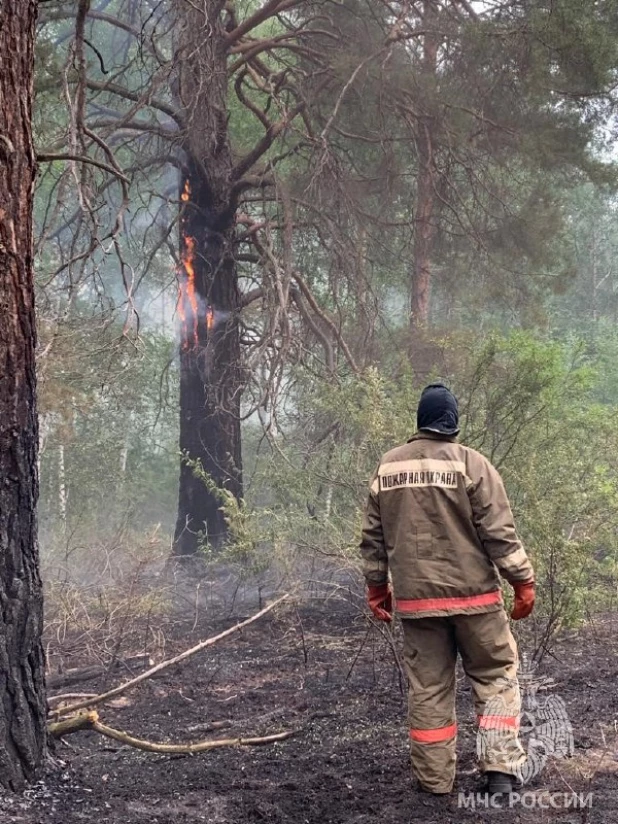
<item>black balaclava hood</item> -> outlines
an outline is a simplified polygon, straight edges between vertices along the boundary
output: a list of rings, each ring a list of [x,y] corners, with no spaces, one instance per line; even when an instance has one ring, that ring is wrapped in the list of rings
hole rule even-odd
[[[457,435],[459,431],[458,418],[458,401],[447,387],[442,384],[430,384],[422,392],[417,411],[417,430],[423,430],[451,436]]]

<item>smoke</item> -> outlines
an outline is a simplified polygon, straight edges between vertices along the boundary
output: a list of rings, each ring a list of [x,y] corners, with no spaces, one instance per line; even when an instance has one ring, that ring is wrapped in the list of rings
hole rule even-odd
[[[218,309],[198,294],[194,293],[189,297],[186,282],[181,281],[178,305],[180,339],[184,346],[188,346],[198,342],[198,330],[203,323],[210,334],[228,320],[233,312],[229,310]]]

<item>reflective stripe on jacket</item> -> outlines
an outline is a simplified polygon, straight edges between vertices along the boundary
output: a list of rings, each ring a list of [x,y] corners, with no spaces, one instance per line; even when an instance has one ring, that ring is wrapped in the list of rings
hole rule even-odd
[[[382,459],[372,482],[364,518],[361,551],[365,578],[369,585],[385,584],[390,573],[394,590],[396,610],[403,618],[490,612],[501,608],[502,600],[499,573],[510,583],[531,580],[534,576],[532,567],[515,530],[511,509],[500,474],[484,456],[450,438],[423,431],[416,434],[409,442],[390,451]]]

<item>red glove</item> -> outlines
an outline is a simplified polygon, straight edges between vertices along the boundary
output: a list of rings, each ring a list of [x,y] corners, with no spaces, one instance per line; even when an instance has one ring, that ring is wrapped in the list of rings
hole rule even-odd
[[[374,586],[368,585],[367,590],[367,598],[369,606],[377,620],[391,622],[393,616],[392,593],[388,584]]]
[[[533,609],[535,601],[535,584],[534,579],[526,582],[520,582],[512,584],[515,595],[514,606],[510,617],[514,620],[519,620],[528,617]]]

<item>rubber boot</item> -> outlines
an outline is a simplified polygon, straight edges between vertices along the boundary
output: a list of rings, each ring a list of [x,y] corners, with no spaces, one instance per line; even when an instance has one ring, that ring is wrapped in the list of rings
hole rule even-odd
[[[487,790],[490,795],[506,795],[513,792],[516,778],[512,775],[495,771],[489,771],[486,773],[487,783]]]

